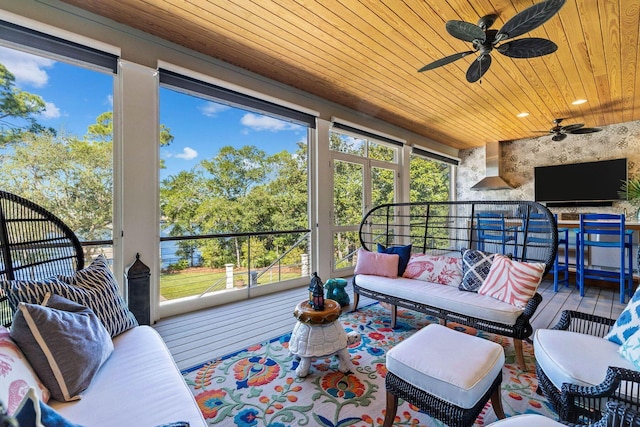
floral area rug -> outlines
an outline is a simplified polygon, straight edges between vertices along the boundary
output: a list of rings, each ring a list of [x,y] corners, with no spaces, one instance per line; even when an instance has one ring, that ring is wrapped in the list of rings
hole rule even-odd
[[[399,310],[396,329],[390,328],[390,312],[376,303],[356,312],[344,313],[339,319],[347,332],[356,331],[361,334],[362,340],[348,348],[356,371],[348,375],[338,372],[338,358],[319,358],[312,363],[309,375],[305,378],[296,378],[295,371],[299,361],[288,353],[289,334],[257,344],[232,354],[183,371],[183,375],[209,424],[218,426],[257,427],[293,427],[297,426],[342,427],[381,427],[384,418],[386,399],[384,380],[386,374],[385,355],[388,350],[421,328],[438,319],[408,310]],[[502,394],[504,411],[507,416],[525,413],[537,413],[556,419],[555,415],[545,399],[535,393],[537,385],[532,346],[525,342],[524,347],[528,371],[521,372],[515,363],[515,355],[511,339],[450,323],[449,327],[499,343],[505,350],[506,361],[503,371]],[[400,399],[394,426],[443,426],[441,422],[432,418]],[[476,421],[476,426],[483,426],[497,420],[489,402]]]

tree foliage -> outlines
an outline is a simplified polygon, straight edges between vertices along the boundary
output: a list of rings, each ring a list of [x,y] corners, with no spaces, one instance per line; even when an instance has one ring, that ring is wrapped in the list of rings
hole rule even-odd
[[[109,110],[99,115],[83,137],[43,127],[36,119],[47,108],[43,98],[16,88],[14,75],[0,64],[0,185],[2,189],[21,195],[55,213],[84,241],[110,239],[112,231],[113,196],[113,113]],[[195,167],[170,176],[160,183],[160,198],[163,230],[171,236],[187,236],[254,233],[277,231],[305,230],[309,228],[308,146],[300,141],[295,152],[284,151],[270,155],[256,146],[223,146],[213,158],[204,159]],[[295,245],[304,233],[281,233],[276,235],[252,236],[177,241],[175,269],[201,265],[220,268],[229,263],[254,269],[265,267],[277,260],[286,265],[299,263],[301,254],[308,251],[308,242]],[[335,225],[357,225],[363,214],[364,169],[360,163],[335,160],[333,172],[333,211],[320,211],[327,215],[333,214]],[[449,195],[449,168],[439,163],[414,159],[411,163],[411,200],[447,200]],[[396,161],[397,150],[365,140],[331,133],[330,149],[383,162]],[[371,167],[372,204],[395,202],[395,170],[379,166]],[[356,232],[338,233],[335,241],[338,258],[348,257],[358,244]],[[174,138],[169,129],[162,124],[159,133],[161,147],[170,144]]]
[[[2,64],[0,64],[0,148],[10,143],[19,141],[25,133],[38,134],[44,133],[55,134],[55,130],[45,127],[38,123],[37,116],[46,110],[46,104],[40,96],[21,90],[15,86],[15,76]]]

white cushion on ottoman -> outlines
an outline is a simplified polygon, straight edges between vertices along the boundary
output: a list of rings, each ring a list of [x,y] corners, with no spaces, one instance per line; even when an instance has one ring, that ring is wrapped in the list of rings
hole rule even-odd
[[[387,353],[386,360],[387,369],[408,383],[441,399],[462,408],[472,408],[491,386],[503,368],[505,358],[503,348],[497,343],[453,330],[439,324],[430,324],[393,348]]]
[[[520,426],[525,427],[550,427],[565,426],[563,424],[541,415],[529,414],[524,414],[503,419],[488,425],[487,427],[516,427]]]
[[[536,361],[547,377],[560,390],[564,382],[584,386],[592,386],[600,384],[605,378],[608,366],[615,366],[633,370],[637,370],[633,364],[625,359],[618,353],[619,345],[608,340],[591,335],[563,330],[537,329],[534,335],[534,349]],[[576,357],[576,349],[588,349],[588,351],[582,351],[579,358]]]

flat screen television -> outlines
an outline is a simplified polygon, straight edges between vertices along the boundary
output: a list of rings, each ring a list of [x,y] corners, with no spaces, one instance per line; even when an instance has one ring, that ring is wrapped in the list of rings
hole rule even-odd
[[[622,182],[627,179],[627,158],[610,160],[536,167],[534,171],[535,201],[542,202],[549,206],[602,206],[611,205],[613,201],[621,199],[619,192]]]

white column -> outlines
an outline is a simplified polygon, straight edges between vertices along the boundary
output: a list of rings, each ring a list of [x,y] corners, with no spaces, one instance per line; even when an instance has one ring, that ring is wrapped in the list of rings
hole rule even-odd
[[[159,212],[158,191],[159,139],[158,84],[157,70],[124,60],[120,60],[114,93],[114,232],[114,248],[122,254],[113,258],[127,265],[135,259],[136,253],[140,253],[141,260],[150,268],[151,278],[151,321],[158,320],[157,310],[159,297]],[[122,265],[115,266],[117,277],[122,277]]]
[[[316,200],[314,214],[311,219],[315,219],[315,224],[312,224],[312,228],[315,232],[315,241],[316,243],[311,266],[312,270],[317,272],[319,277],[325,280],[331,277],[332,253],[333,244],[332,243],[333,236],[331,230],[331,223],[333,204],[332,199],[333,189],[327,184],[332,181],[331,177],[332,171],[330,161],[329,138],[331,126],[331,122],[326,120],[317,119],[317,127],[316,131],[317,139],[315,142],[315,164],[313,180],[316,186]]]

